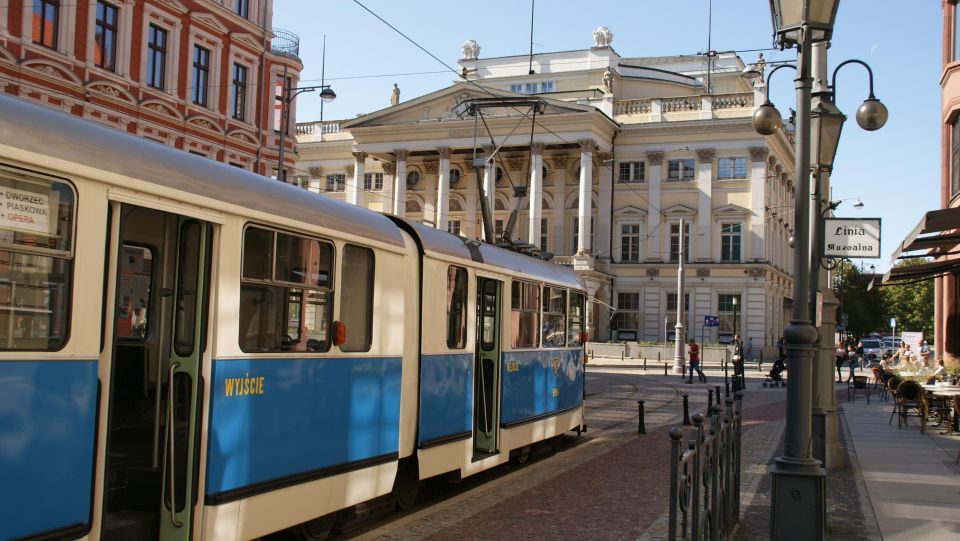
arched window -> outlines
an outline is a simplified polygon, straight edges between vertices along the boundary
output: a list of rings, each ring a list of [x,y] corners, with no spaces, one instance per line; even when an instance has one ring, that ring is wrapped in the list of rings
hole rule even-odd
[[[503,184],[504,172],[501,167],[497,166],[495,176],[495,181],[497,186],[502,186]]]
[[[450,185],[452,187],[456,187],[459,185],[461,178],[461,173],[459,169],[454,168],[449,171]]]
[[[505,204],[499,199],[495,199],[494,208],[497,211],[503,211],[507,210]]]
[[[415,200],[407,200],[405,206],[405,211],[408,213],[418,213],[422,212],[420,204]]]
[[[455,198],[449,199],[449,212],[462,212],[463,208],[459,200]]]
[[[408,172],[406,180],[407,186],[409,188],[414,188],[419,184],[420,180],[420,174],[418,170],[413,170]]]

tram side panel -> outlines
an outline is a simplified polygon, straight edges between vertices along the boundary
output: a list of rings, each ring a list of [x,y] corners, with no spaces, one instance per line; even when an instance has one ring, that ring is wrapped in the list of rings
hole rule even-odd
[[[319,246],[319,270],[312,274],[330,277],[330,287],[316,288],[317,298],[325,298],[306,310],[296,296],[314,294],[300,289],[252,275],[240,256],[223,262],[222,311],[239,313],[229,328],[221,326],[217,358],[213,361],[205,490],[205,538],[220,538],[223,531],[235,531],[237,538],[250,538],[289,527],[389,493],[396,475],[398,458],[412,453],[415,412],[415,356],[404,352],[411,340],[407,329],[415,327],[416,287],[415,258],[405,249],[375,249],[340,240],[333,235],[313,235],[246,223],[241,250],[225,250],[224,254],[261,252],[256,235],[272,235],[271,243],[285,244],[287,234],[297,238],[292,244]],[[262,341],[262,330],[271,319],[267,313],[248,313],[257,302],[275,302],[279,313],[286,310],[287,324]],[[346,322],[346,343],[335,344],[333,321]],[[309,316],[314,322],[301,338],[281,335],[288,329],[303,328]],[[325,302],[333,302],[328,316],[317,316]],[[362,278],[372,263],[372,277],[365,287]],[[280,299],[259,300],[270,292]],[[288,350],[256,352],[256,348]],[[369,314],[368,324],[357,315]],[[314,255],[300,254],[307,261]]]
[[[0,167],[0,188],[7,203],[0,227],[0,342],[0,369],[0,471],[5,497],[0,498],[0,538],[7,539],[49,534],[75,538],[89,531],[93,509],[92,500],[99,390],[99,349],[103,272],[103,233],[106,216],[105,198],[84,186],[49,177],[47,173],[62,175],[60,171],[26,171],[4,153]],[[77,204],[82,190],[83,206]]]

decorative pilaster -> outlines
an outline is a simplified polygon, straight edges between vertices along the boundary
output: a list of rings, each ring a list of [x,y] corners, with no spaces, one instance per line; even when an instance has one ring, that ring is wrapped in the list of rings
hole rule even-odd
[[[765,197],[769,196],[767,182],[767,170],[766,166],[769,149],[765,147],[751,147],[749,151],[751,163],[750,168],[751,217],[749,231],[751,232],[750,239],[750,250],[749,259],[757,261],[767,259],[766,242],[768,233],[765,227],[765,221],[763,213]]]
[[[611,261],[611,233],[613,182],[613,152],[597,152],[595,156],[599,166],[598,207],[596,230],[596,242],[593,250],[602,260]]]
[[[590,242],[591,230],[590,226],[593,165],[593,154],[596,144],[591,140],[581,140],[580,144],[581,150],[581,166],[579,184],[578,234],[577,254],[588,254],[591,250]]]
[[[529,196],[528,231],[528,243],[540,247],[543,192],[542,163],[543,143],[534,143],[531,147],[531,161],[530,168],[531,172]]]
[[[403,149],[396,149],[394,153],[396,160],[396,174],[394,180],[394,189],[393,214],[400,217],[404,217],[406,210],[406,189],[407,161],[408,151]]]
[[[352,154],[355,160],[352,185],[347,188],[347,202],[357,206],[365,206],[365,193],[363,188],[365,159],[368,153],[361,151],[353,151]]]
[[[707,262],[711,260],[712,185],[713,163],[716,152],[712,149],[701,149],[696,152],[698,160],[697,168],[698,208],[696,226],[697,244],[696,257],[697,261]]]
[[[647,239],[645,243],[647,253],[646,258],[647,262],[656,262],[665,261],[665,257],[661,252],[661,239],[664,235],[659,233],[662,217],[660,213],[661,203],[661,183],[663,152],[647,152],[648,168],[648,211],[646,223],[647,229]]]
[[[446,147],[437,148],[439,156],[439,170],[438,174],[436,214],[435,227],[442,230],[446,231],[449,218],[450,176],[450,148]]]

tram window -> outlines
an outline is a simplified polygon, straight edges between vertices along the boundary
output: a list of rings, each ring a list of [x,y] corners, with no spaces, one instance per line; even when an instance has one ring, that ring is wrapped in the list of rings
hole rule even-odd
[[[582,334],[584,329],[584,297],[583,293],[571,291],[568,313],[567,326],[567,347],[577,347],[581,345]]]
[[[511,312],[512,348],[532,348],[537,347],[539,340],[539,312],[540,308],[539,295],[539,286],[536,284],[514,281],[511,288],[512,308]]]
[[[149,307],[151,291],[154,256],[153,251],[147,247],[123,244],[120,269],[117,328],[116,332],[118,337],[127,338],[144,338],[148,335],[149,327]]]
[[[447,347],[451,349],[463,349],[466,345],[466,317],[467,287],[467,272],[465,268],[454,266],[448,266],[447,293]]]
[[[548,348],[564,347],[566,341],[565,337],[566,333],[565,325],[567,292],[565,289],[553,287],[544,287],[543,300],[543,323],[542,327],[543,339],[543,347]]]
[[[332,245],[320,240],[249,226],[244,233],[243,260],[239,322],[239,343],[242,350],[247,353],[268,352],[321,352],[329,350],[329,336],[332,313],[332,295],[331,282],[334,254]]]
[[[197,334],[197,309],[200,266],[199,253],[201,238],[201,225],[194,220],[183,225],[180,232],[180,249],[178,269],[175,331],[174,332],[174,349],[177,355],[184,357],[190,356],[193,352]]]
[[[342,258],[342,277],[340,306],[341,310],[340,319],[346,327],[346,341],[340,345],[341,351],[350,352],[369,351],[372,341],[373,284],[375,260],[372,250],[348,244],[344,246]]]
[[[74,219],[74,193],[66,183],[36,179],[10,171],[0,170],[0,251],[0,349],[48,351],[58,350],[66,343],[70,314],[70,294],[72,279],[72,254]]]

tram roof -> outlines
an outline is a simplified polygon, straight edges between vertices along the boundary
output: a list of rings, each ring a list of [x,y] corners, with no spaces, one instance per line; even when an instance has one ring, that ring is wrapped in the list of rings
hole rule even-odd
[[[50,157],[145,181],[195,195],[272,214],[314,225],[346,232],[397,246],[403,246],[403,239],[397,227],[386,217],[378,213],[261,176],[249,171],[172,148],[79,118],[45,106],[34,104],[12,96],[0,95],[0,143]]]
[[[473,243],[482,260],[482,263],[523,274],[525,278],[542,280],[576,289],[584,289],[575,272],[568,267],[544,261],[533,257],[462,237],[408,220],[394,217],[398,221],[402,220],[418,236],[424,251],[461,259],[469,264],[475,261],[467,244]]]

